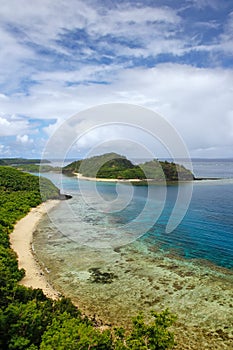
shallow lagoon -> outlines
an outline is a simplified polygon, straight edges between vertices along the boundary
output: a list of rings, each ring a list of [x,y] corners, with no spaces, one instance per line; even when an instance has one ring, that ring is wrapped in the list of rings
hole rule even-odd
[[[46,269],[49,280],[58,290],[72,298],[84,312],[106,324],[128,324],[130,318],[139,311],[160,310],[167,307],[179,316],[176,330],[179,349],[231,349],[233,344],[233,305],[232,301],[233,287],[232,263],[233,259],[233,225],[232,210],[233,184],[231,180],[202,182],[195,184],[191,206],[183,221],[173,233],[165,234],[166,215],[173,202],[176,191],[174,186],[170,187],[168,195],[169,200],[160,219],[144,236],[126,246],[101,249],[84,245],[86,237],[93,237],[93,243],[101,235],[105,237],[116,233],[119,222],[129,219],[129,212],[106,215],[96,212],[82,201],[76,182],[71,178],[64,178],[63,187],[74,195],[69,205],[76,214],[76,220],[70,221],[65,202],[61,204],[40,222],[34,237],[34,249],[39,259]],[[111,283],[93,283],[92,268],[99,268],[100,272],[112,274]],[[144,188],[138,188],[135,195],[138,199],[138,207],[142,206]],[[106,198],[114,191],[114,187],[103,184]],[[51,221],[60,220],[61,231]],[[72,239],[71,234],[79,235],[79,239]],[[65,229],[69,233],[64,235]]]

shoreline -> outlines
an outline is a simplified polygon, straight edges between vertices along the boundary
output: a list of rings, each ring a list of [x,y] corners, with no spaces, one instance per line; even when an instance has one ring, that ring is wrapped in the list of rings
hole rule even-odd
[[[37,224],[44,215],[49,211],[55,207],[60,203],[60,200],[49,200],[30,210],[30,212],[16,223],[12,232],[9,237],[10,241],[11,247],[17,255],[18,259],[18,263],[19,269],[23,268],[25,271],[25,277],[18,283],[26,287],[30,287],[34,289],[38,288],[43,290],[44,294],[48,297],[56,300],[60,297],[60,293],[55,290],[49,283],[47,278],[33,253],[32,244],[33,238],[33,234]]]
[[[160,181],[150,178],[152,179],[140,179],[134,178],[136,179],[127,179],[107,178],[100,178],[83,176],[81,173],[74,172],[73,175],[74,175],[80,180],[92,181],[99,182],[103,182],[122,183],[144,183],[145,181],[154,184],[161,184],[165,181]],[[203,178],[205,177],[198,177],[191,180],[169,181],[167,182],[170,183],[187,183],[191,182],[194,183],[198,183],[208,181],[213,181],[232,180],[232,178],[224,178],[212,177],[214,178],[209,177]]]
[[[82,174],[78,173],[74,172],[76,173],[72,173],[79,178],[77,179],[90,181],[105,182],[118,182],[122,183],[137,182],[141,182],[144,180],[138,179],[121,179],[103,178],[99,178],[83,176]],[[149,178],[148,180],[150,180]]]

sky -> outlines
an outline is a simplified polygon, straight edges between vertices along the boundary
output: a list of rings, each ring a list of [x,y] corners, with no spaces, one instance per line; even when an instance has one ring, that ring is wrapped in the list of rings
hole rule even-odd
[[[31,158],[40,157],[47,142],[59,126],[75,114],[93,106],[110,103],[126,103],[139,105],[156,112],[172,125],[184,141],[192,157],[207,157],[212,158],[233,157],[233,0],[140,0],[136,1],[108,0],[33,0],[1,0],[0,19],[0,157],[24,157]],[[78,151],[80,155],[84,154],[89,145],[83,140]],[[116,130],[109,129],[104,137],[110,137],[112,132],[117,139]],[[103,139],[103,133],[96,132],[95,139]]]

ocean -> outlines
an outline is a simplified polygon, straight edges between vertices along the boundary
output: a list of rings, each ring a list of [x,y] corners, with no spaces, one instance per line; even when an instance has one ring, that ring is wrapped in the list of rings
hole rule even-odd
[[[219,328],[232,335],[233,313],[232,309],[233,280],[233,160],[194,160],[193,165],[195,177],[208,177],[208,180],[194,181],[191,202],[183,219],[173,232],[167,232],[166,227],[177,197],[178,186],[170,185],[166,187],[165,200],[162,186],[152,186],[148,205],[148,188],[144,186],[115,185],[114,183],[97,183],[97,197],[94,182],[82,180],[81,186],[76,178],[63,176],[53,173],[44,174],[66,193],[72,194],[73,198],[60,204],[40,221],[34,235],[33,248],[51,283],[60,291],[74,300],[86,314],[93,315],[105,323],[118,324],[127,323],[130,317],[139,311],[159,310],[168,307],[179,316],[181,329],[187,342],[195,327],[203,327],[214,332]],[[94,270],[99,274],[100,281],[96,282]],[[101,278],[106,272],[107,280]],[[188,183],[180,186],[190,186]],[[200,339],[205,336],[199,334]]]

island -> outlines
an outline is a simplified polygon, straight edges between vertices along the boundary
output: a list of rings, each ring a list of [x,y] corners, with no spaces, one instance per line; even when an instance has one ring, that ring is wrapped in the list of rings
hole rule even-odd
[[[35,159],[15,158],[1,158],[0,161],[0,166],[10,166],[15,168],[15,169],[30,173],[37,173],[56,172],[60,172],[62,168],[58,167],[55,167],[51,165],[48,164],[52,163],[48,160],[44,159]]]
[[[195,178],[191,171],[187,169],[182,165],[166,161],[160,161],[156,159],[140,164],[134,164],[124,156],[114,153],[106,153],[106,154],[95,156],[81,160],[75,161],[62,168],[63,174],[70,175],[78,175],[79,178],[96,180],[122,181],[128,181],[139,184],[147,184],[147,182],[161,182],[165,180],[168,182],[187,181],[193,181]]]
[[[14,165],[31,164],[35,164],[50,163],[50,161],[45,159],[35,159],[17,158],[1,158],[0,161],[0,165],[6,165],[4,166],[11,165],[11,166]]]

